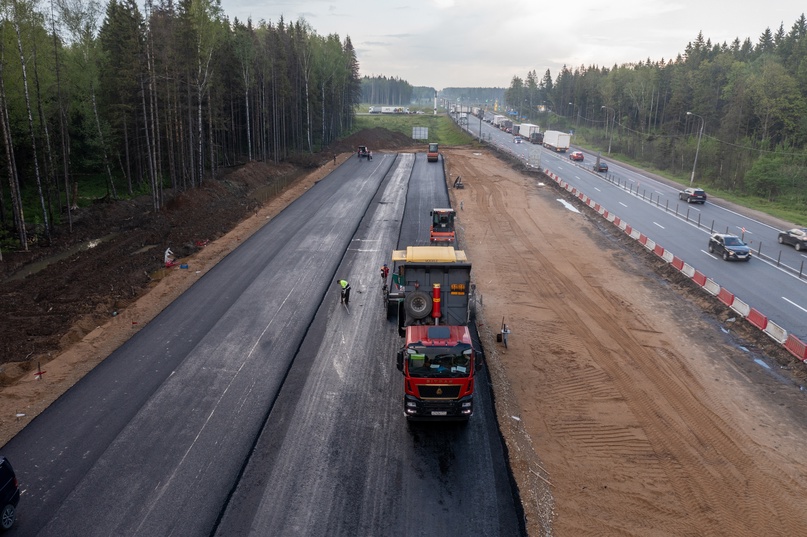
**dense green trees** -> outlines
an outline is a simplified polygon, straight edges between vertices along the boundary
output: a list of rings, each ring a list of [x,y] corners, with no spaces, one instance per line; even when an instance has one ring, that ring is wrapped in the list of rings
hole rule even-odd
[[[382,76],[365,77],[361,79],[362,102],[378,105],[399,106],[406,106],[413,100],[413,88],[408,82],[396,77],[387,78],[386,76]]]
[[[754,45],[750,39],[714,45],[700,33],[685,49],[685,53],[670,61],[649,59],[610,68],[582,67],[571,70],[564,66],[554,79],[549,72],[534,86],[528,82],[536,78],[534,70],[527,74],[527,83],[515,75],[505,95],[507,106],[516,113],[529,102],[530,117],[545,127],[549,124],[578,131],[593,144],[606,147],[612,133],[613,151],[687,177],[692,169],[701,120],[704,128],[697,165],[696,180],[700,183],[772,200],[784,197],[803,204],[807,197],[807,19],[802,15],[787,33],[782,25],[774,32],[766,29]],[[538,109],[544,103],[550,111]],[[615,130],[609,133],[612,119]]]
[[[0,35],[0,128],[5,147],[0,153],[0,223],[6,239],[14,236],[22,247],[27,247],[32,224],[37,235],[47,240],[51,221],[67,222],[88,181],[105,180],[110,199],[122,193],[151,193],[155,211],[164,206],[163,188],[189,189],[216,175],[218,168],[256,160],[279,160],[315,151],[352,127],[354,107],[360,102],[361,90],[356,55],[349,38],[342,41],[338,35],[319,36],[303,19],[292,24],[228,20],[217,0],[146,0],[144,14],[135,0],[110,0],[104,11],[97,0],[53,0],[45,6],[26,0],[2,0]],[[20,193],[33,193],[40,198],[33,212]]]

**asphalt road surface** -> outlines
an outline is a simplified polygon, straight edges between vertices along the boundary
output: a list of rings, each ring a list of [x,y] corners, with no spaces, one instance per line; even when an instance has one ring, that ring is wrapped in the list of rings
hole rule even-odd
[[[520,507],[510,481],[485,375],[479,377],[475,416],[467,426],[439,424],[408,427],[402,413],[402,378],[395,366],[394,354],[400,344],[395,325],[385,320],[379,269],[410,222],[405,208],[428,203],[428,188],[446,193],[441,167],[438,181],[411,172],[424,155],[378,155],[371,161],[350,159],[311,189],[204,276],[180,298],[32,422],[3,448],[14,463],[24,490],[13,535],[424,535],[436,533],[502,535],[523,535]],[[339,304],[336,278],[347,278],[354,288],[348,308]],[[413,190],[410,175],[423,182]]]

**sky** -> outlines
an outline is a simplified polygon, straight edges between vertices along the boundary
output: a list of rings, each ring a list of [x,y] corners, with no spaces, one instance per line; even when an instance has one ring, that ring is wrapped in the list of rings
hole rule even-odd
[[[654,61],[673,59],[700,33],[714,44],[750,38],[753,44],[768,27],[774,34],[782,23],[786,34],[801,14],[807,12],[807,4],[793,0],[754,1],[748,0],[577,0],[571,3],[535,0],[422,0],[359,2],[355,0],[220,0],[226,17],[245,21],[250,17],[255,25],[261,20],[275,24],[283,17],[287,23],[304,18],[316,33],[323,36],[337,34],[343,42],[349,36],[357,55],[361,75],[397,77],[415,86],[433,87],[438,90],[448,87],[509,87],[514,75],[524,79],[533,69],[541,79],[548,68],[554,80],[563,67],[613,66],[650,59]]]

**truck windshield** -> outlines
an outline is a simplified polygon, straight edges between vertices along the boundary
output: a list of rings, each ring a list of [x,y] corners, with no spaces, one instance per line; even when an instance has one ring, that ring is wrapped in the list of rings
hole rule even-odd
[[[428,347],[418,346],[409,349],[407,366],[410,377],[446,378],[467,377],[471,375],[471,356],[463,353],[471,348],[467,345],[459,345],[455,347]],[[415,350],[415,354],[410,353]]]

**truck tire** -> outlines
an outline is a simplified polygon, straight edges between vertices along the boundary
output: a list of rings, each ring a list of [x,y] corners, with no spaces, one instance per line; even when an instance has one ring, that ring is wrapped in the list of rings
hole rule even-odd
[[[405,317],[404,305],[403,301],[397,301],[397,309],[398,307],[397,316],[397,321],[398,331],[399,337],[405,337],[406,331],[404,326],[405,322]]]
[[[397,301],[390,300],[386,300],[386,319],[389,320],[397,317],[398,305]]]
[[[404,302],[404,307],[407,314],[414,319],[418,320],[426,317],[432,312],[432,301],[428,294],[422,291],[416,291],[406,295]]]

